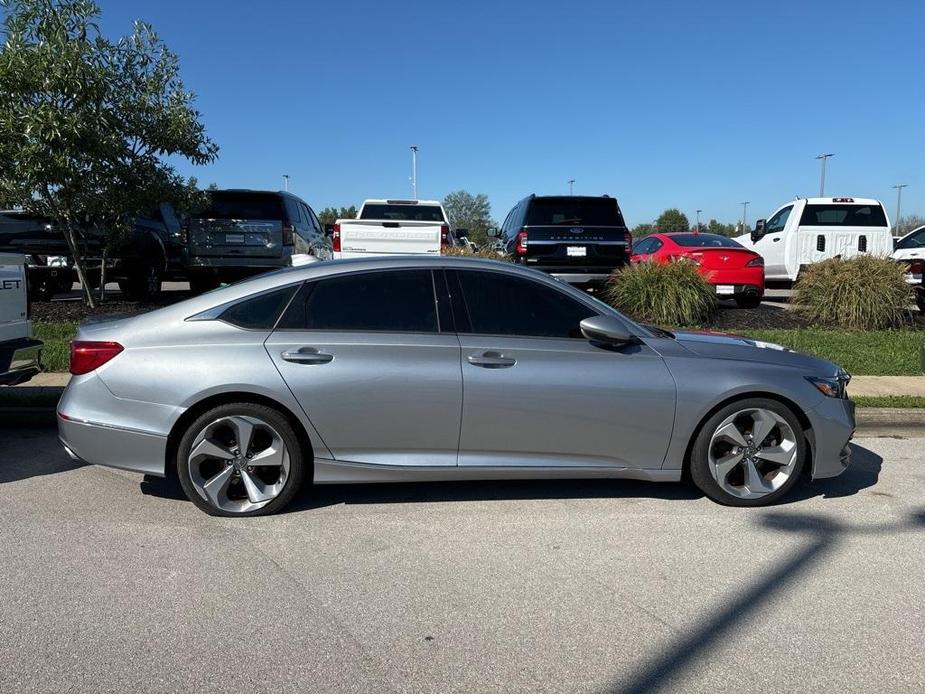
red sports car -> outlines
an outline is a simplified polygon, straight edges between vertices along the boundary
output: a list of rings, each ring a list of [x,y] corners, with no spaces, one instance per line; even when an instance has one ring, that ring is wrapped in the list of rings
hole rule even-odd
[[[732,298],[740,308],[754,308],[759,305],[765,289],[764,260],[759,254],[745,248],[732,239],[715,234],[691,232],[677,233],[657,233],[647,236],[635,243],[631,262],[653,261],[667,262],[673,259],[684,258],[694,261],[707,280],[715,286],[718,298]]]

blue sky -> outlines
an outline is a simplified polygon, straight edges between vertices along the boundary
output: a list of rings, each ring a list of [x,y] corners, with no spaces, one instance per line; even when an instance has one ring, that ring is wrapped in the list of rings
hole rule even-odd
[[[751,222],[794,196],[818,194],[820,152],[834,152],[827,171],[826,194],[878,197],[895,213],[895,183],[905,183],[903,211],[925,215],[925,2],[563,2],[481,2],[322,2],[219,0],[102,1],[104,31],[111,36],[128,33],[132,18],[149,20],[180,58],[185,82],[196,94],[209,133],[221,147],[219,161],[207,167],[179,166],[183,172],[223,187],[282,188],[281,174],[291,176],[291,189],[317,209],[358,203],[365,197],[410,195],[410,144],[420,145],[418,197],[439,197],[458,189],[487,193],[498,220],[526,193],[567,193],[567,179],[575,178],[575,193],[616,195],[630,225],[650,220],[669,205],[729,222],[741,217],[741,200],[750,200]]]

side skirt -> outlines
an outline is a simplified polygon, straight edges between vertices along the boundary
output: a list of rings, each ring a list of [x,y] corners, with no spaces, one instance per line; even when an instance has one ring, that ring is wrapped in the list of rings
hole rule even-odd
[[[545,479],[629,479],[662,482],[676,482],[681,480],[681,470],[615,468],[547,467],[470,467],[445,466],[437,467],[372,465],[335,461],[315,458],[314,463],[314,484],[377,483],[439,481]]]

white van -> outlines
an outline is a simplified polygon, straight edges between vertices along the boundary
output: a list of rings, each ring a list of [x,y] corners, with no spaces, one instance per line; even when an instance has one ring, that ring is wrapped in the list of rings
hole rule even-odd
[[[27,381],[39,371],[42,342],[32,339],[32,325],[30,321],[25,256],[17,254],[0,254],[0,385],[14,385]]]
[[[803,266],[835,257],[848,258],[863,254],[889,256],[893,249],[890,223],[882,202],[873,199],[837,197],[798,199],[779,207],[768,220],[757,220],[754,232],[735,238],[744,246],[759,253],[764,258],[766,283],[786,287],[794,282]]]

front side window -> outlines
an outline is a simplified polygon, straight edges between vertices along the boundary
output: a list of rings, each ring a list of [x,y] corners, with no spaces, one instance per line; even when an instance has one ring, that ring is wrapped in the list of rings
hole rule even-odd
[[[774,233],[783,231],[792,210],[792,206],[788,206],[777,212],[766,224],[766,233]]]
[[[437,333],[438,326],[433,283],[430,270],[400,270],[351,274],[323,279],[306,283],[301,293],[292,302],[279,324],[278,329],[383,332],[414,332]]]
[[[897,245],[897,249],[916,249],[925,247],[925,226],[923,228],[909,235],[900,241]]]
[[[457,271],[472,333],[511,336],[562,338],[581,338],[579,321],[598,314],[593,309],[550,286],[524,278],[511,276],[495,272]]]

